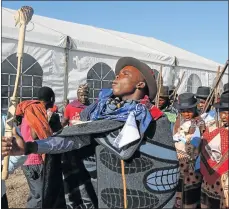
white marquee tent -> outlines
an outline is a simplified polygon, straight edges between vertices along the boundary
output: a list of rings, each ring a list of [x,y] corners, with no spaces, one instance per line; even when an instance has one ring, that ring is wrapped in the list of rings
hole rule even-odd
[[[83,83],[88,82],[91,88],[90,93],[91,102],[95,99],[101,87],[106,88],[110,87],[110,82],[114,77],[114,71],[115,65],[118,59],[123,56],[131,56],[139,59],[143,61],[153,69],[159,71],[161,64],[163,67],[163,75],[164,85],[172,86],[176,84],[182,72],[185,72],[185,77],[180,88],[179,94],[187,90],[194,93],[199,85],[212,86],[216,74],[217,68],[220,64],[161,41],[155,39],[151,37],[146,37],[114,31],[50,18],[34,15],[31,21],[27,26],[26,39],[24,50],[25,54],[23,64],[22,86],[20,88],[21,99],[36,98],[37,90],[40,86],[48,86],[52,87],[56,94],[56,103],[60,106],[63,102],[64,98],[75,99],[77,86]],[[16,59],[17,45],[19,29],[15,26],[14,15],[17,11],[2,7],[2,110],[8,106],[8,98],[12,93],[16,71]],[[228,82],[228,73],[223,78],[221,85]]]

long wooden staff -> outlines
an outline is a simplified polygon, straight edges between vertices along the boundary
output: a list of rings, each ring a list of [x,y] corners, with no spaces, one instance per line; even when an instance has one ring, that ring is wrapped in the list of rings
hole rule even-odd
[[[219,84],[215,90],[215,103],[217,103],[218,96],[219,92]],[[220,66],[218,66],[216,78],[218,79],[220,74]]]
[[[219,89],[219,84],[215,89],[215,101],[213,102],[217,103],[218,99]],[[219,129],[219,121],[218,112],[216,111],[215,119],[216,123],[216,125]],[[220,66],[218,66],[217,75],[216,79],[217,78],[218,80],[220,73]],[[210,101],[210,105],[212,102],[213,101]]]
[[[162,66],[160,66],[160,71],[157,81],[158,91],[156,97],[155,103],[156,107],[159,107],[159,100],[160,96],[161,88],[163,85],[162,70]]]
[[[218,88],[219,87],[214,85],[216,84],[214,82],[212,88],[214,91],[214,95],[213,93],[211,97],[208,101],[211,105],[213,100],[214,99],[216,104],[217,101],[218,89]],[[220,65],[217,70],[216,78],[216,82],[218,80],[220,73]],[[214,98],[215,97],[215,100]],[[213,107],[212,108],[213,110]]]
[[[10,137],[12,136],[12,130],[14,123],[16,109],[17,103],[17,92],[19,84],[19,81],[21,73],[23,57],[26,28],[27,25],[31,19],[33,15],[34,11],[31,7],[27,6],[24,6],[20,9],[19,9],[14,17],[15,21],[15,25],[16,27],[19,23],[19,32],[18,47],[17,56],[18,60],[17,67],[17,74],[16,76],[14,89],[12,97],[10,98],[10,102],[8,110],[6,123],[5,128],[5,136]],[[4,157],[4,158],[2,174],[2,179],[5,180],[9,177],[8,176],[9,156]]]
[[[218,78],[213,86],[213,87],[207,99],[205,104],[206,104],[201,114],[205,113],[207,110],[213,98],[213,97],[215,90],[219,84],[219,83],[223,76],[228,66],[228,60],[227,60],[221,72],[220,73]]]
[[[169,106],[173,106],[174,103],[176,98],[177,91],[179,90],[180,86],[181,85],[184,78],[185,72],[183,72],[181,78],[180,80],[179,78],[179,81],[176,87],[170,97],[170,99],[173,98],[173,101],[171,105]]]

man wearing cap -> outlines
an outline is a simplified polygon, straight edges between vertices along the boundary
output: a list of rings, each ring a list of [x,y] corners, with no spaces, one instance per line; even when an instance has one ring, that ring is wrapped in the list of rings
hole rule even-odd
[[[197,104],[198,111],[201,117],[205,122],[206,127],[207,126],[210,126],[214,124],[215,122],[216,111],[214,110],[215,109],[211,110],[212,103],[211,103],[206,111],[207,112],[203,112],[204,108],[206,104],[206,101],[211,92],[211,91],[210,87],[203,86],[199,86],[201,87],[198,87],[197,92],[195,95],[198,101],[198,106]]]
[[[88,84],[83,84],[81,85],[80,85],[77,91],[77,99],[68,104],[67,105],[64,111],[64,117],[62,122],[62,126],[70,125],[70,126],[80,120],[80,115],[81,111],[85,109],[89,104],[89,98],[88,100],[89,91]]]
[[[203,136],[201,150],[201,159],[200,170],[203,176],[203,180],[201,188],[201,208],[229,208],[229,196],[228,198],[229,190],[228,192],[229,184],[229,163],[228,158],[229,142],[228,138],[229,132],[228,126],[229,122],[229,92],[221,94],[220,101],[213,106],[219,111],[220,119],[222,123],[219,127],[215,126],[208,127]]]
[[[70,127],[66,128],[75,132],[75,137],[65,137],[69,132],[64,130],[59,136],[46,139],[44,143],[35,143],[28,145],[21,149],[22,153],[26,152],[47,153],[62,153],[73,149],[84,150],[78,155],[79,165],[84,162],[84,169],[79,169],[78,178],[74,179],[80,188],[73,188],[75,192],[74,196],[75,200],[73,207],[83,206],[86,208],[137,208],[160,208],[165,207],[171,209],[175,201],[174,196],[178,182],[179,174],[177,157],[171,134],[169,122],[165,116],[161,116],[157,121],[153,120],[150,113],[145,105],[140,102],[147,94],[152,101],[155,97],[157,92],[156,82],[150,68],[145,64],[135,58],[125,57],[119,60],[116,65],[115,72],[117,76],[112,85],[112,90],[108,91],[102,91],[97,101],[85,109],[81,114],[81,120],[86,122]],[[3,143],[3,153],[8,154],[8,147],[13,147]],[[89,128],[83,136],[76,133],[83,132],[86,127]],[[46,207],[51,207],[50,202],[46,202]],[[94,130],[97,125],[101,125],[99,129]],[[4,142],[11,139],[3,137]],[[80,193],[80,199],[76,198],[78,193]],[[53,197],[57,202],[61,199]],[[52,155],[54,159],[58,155]],[[89,138],[86,136],[90,131]],[[91,170],[95,171],[94,176]],[[82,157],[87,154],[87,158]]]

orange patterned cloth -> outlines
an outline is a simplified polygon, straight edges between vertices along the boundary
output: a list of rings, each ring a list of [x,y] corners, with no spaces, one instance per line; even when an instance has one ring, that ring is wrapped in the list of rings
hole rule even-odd
[[[44,139],[52,135],[52,131],[49,125],[48,120],[47,112],[45,106],[40,101],[36,100],[27,100],[29,101],[24,101],[18,104],[16,110],[16,115],[19,116],[23,116],[26,120],[27,121],[29,126],[34,130],[39,139]]]

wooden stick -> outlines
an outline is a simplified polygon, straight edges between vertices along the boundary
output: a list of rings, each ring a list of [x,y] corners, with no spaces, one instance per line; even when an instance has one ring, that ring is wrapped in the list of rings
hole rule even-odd
[[[216,104],[218,100],[219,86],[219,85],[218,85],[215,90],[215,102]],[[218,129],[219,127],[219,122],[218,111],[216,111],[215,119],[216,121],[216,125]],[[216,79],[217,77],[217,81],[218,80],[220,73],[220,66],[218,66],[217,75]]]
[[[217,96],[218,97],[219,88],[219,84],[215,90],[215,103],[217,103],[217,98],[218,100]],[[216,77],[218,81],[218,79],[220,74],[220,66],[218,66],[217,73]]]
[[[157,80],[158,82],[157,83],[158,91],[156,97],[155,106],[158,107],[159,107],[159,101],[160,97],[161,87],[163,86],[162,73],[162,66],[160,66],[160,72]]]
[[[125,167],[124,162],[125,161],[121,160],[121,167],[122,175],[123,189],[124,204],[124,209],[128,208],[127,207],[127,199],[126,188],[127,190],[126,186],[125,171]]]
[[[8,137],[12,137],[12,131],[14,123],[17,103],[17,93],[22,67],[23,56],[24,48],[25,34],[26,30],[26,26],[31,19],[33,14],[33,10],[31,7],[25,6],[20,9],[17,12],[15,16],[16,26],[18,23],[20,24],[18,44],[17,59],[18,57],[17,68],[17,74],[16,76],[14,89],[12,97],[10,98],[10,102],[8,110],[6,123],[5,128],[5,136]],[[2,180],[7,180],[8,176],[9,156],[4,157],[4,158],[2,174]]]
[[[183,72],[181,78],[181,80],[180,78],[177,86],[174,90],[170,97],[171,99],[173,96],[173,101],[171,105],[169,106],[173,106],[173,104],[174,104],[177,92],[179,90],[180,86],[181,85],[184,78],[185,72]]]

